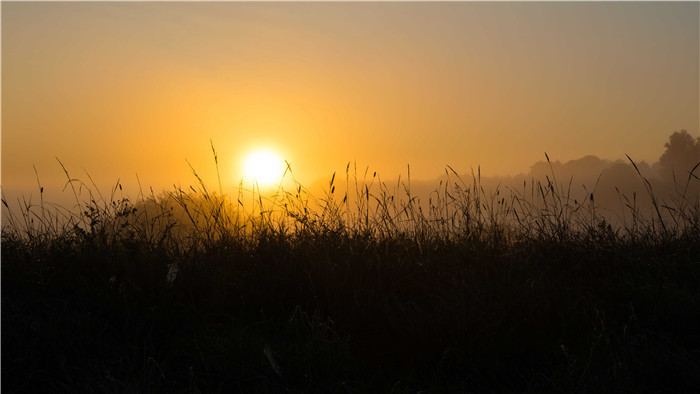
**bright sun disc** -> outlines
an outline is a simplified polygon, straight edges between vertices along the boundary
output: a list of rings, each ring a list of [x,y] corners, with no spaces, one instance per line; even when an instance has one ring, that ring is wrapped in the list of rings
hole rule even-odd
[[[266,150],[259,150],[248,155],[244,163],[244,174],[245,178],[256,183],[261,186],[268,186],[280,182],[284,172],[285,164],[282,158],[273,152]]]

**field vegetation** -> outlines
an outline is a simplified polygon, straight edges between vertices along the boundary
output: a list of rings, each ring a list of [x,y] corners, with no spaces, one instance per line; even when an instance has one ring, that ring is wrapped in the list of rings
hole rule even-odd
[[[696,193],[698,165],[678,178],[678,192],[668,199],[656,199],[652,185],[637,171],[637,180],[647,189],[650,206],[636,206],[632,196],[619,195],[627,214],[615,224],[600,215],[592,194],[582,201],[571,197],[569,180],[559,181],[555,173],[515,188],[488,190],[481,187],[479,169],[467,178],[447,168],[448,176],[425,201],[412,195],[409,178],[390,188],[374,172],[358,171],[349,163],[344,174],[333,176],[324,195],[314,197],[301,185],[268,193],[242,188],[233,196],[209,190],[195,172],[198,188],[141,193],[133,201],[124,195],[119,184],[105,194],[67,174],[67,189],[75,194],[77,209],[56,207],[42,200],[14,206],[3,199],[2,258],[2,386],[4,392],[276,392],[401,393],[430,392],[700,392],[700,202]]]

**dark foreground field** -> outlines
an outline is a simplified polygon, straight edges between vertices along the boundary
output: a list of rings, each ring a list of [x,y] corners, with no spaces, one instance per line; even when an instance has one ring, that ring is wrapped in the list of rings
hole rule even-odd
[[[133,205],[124,199],[84,204],[84,212],[61,225],[42,208],[13,215],[13,224],[2,228],[2,392],[336,392],[340,393],[489,392],[700,392],[700,224],[697,205],[681,203],[666,215],[612,227],[596,214],[592,201],[587,208],[565,199],[558,185],[540,185],[538,203],[519,196],[486,199],[477,187],[455,187],[422,210],[409,196],[398,204],[381,192],[375,195],[361,187],[353,199],[329,196],[312,212],[300,188],[276,202],[277,212],[231,217],[237,205],[227,205],[205,190],[189,195],[180,190]],[[170,215],[179,209],[185,216]]]

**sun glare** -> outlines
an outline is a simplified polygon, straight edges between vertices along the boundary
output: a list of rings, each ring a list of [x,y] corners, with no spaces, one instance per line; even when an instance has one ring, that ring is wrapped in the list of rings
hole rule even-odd
[[[259,150],[249,154],[246,158],[244,164],[244,176],[247,181],[252,181],[256,183],[260,186],[268,186],[273,185],[281,181],[285,168],[285,161],[277,154],[268,150]]]

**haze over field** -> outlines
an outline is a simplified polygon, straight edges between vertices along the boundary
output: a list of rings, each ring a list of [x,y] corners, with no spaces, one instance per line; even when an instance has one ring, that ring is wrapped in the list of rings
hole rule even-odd
[[[128,392],[447,393],[451,392],[700,393],[700,2],[2,2],[2,187],[0,237],[3,392]]]
[[[127,190],[137,190],[136,172],[143,186],[157,189],[194,182],[186,158],[207,182],[217,182],[209,142],[211,138],[219,154],[221,177],[225,190],[233,190],[243,176],[244,158],[256,148],[270,149],[291,163],[298,180],[308,185],[342,171],[350,160],[392,179],[410,164],[413,181],[436,179],[448,164],[463,174],[479,165],[486,176],[524,175],[547,151],[552,159],[564,162],[592,155],[608,160],[624,159],[624,154],[651,165],[658,160],[671,133],[685,128],[693,138],[699,136],[700,5],[696,2],[672,3],[88,3],[2,3],[2,188],[7,193],[36,190],[34,164],[48,195],[55,195],[65,184],[65,175],[54,158],[59,156],[74,176],[85,180],[85,168],[103,190],[120,178]]]

